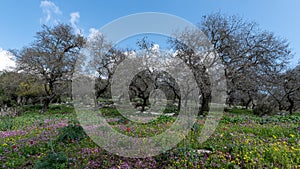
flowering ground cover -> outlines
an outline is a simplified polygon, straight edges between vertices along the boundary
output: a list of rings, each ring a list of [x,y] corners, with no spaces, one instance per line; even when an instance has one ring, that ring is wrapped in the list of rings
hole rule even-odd
[[[250,111],[245,110],[231,111],[224,114],[215,132],[207,141],[202,144],[198,143],[197,139],[201,133],[201,129],[205,121],[205,117],[199,117],[187,137],[174,148],[157,156],[145,158],[128,158],[122,157],[112,154],[98,146],[84,132],[77,119],[73,107],[61,106],[52,106],[48,113],[40,114],[33,109],[29,109],[18,117],[1,117],[0,126],[0,168],[95,168],[111,168],[115,169],[138,168],[240,168],[300,168],[300,114],[288,115],[277,115],[261,117],[252,115]],[[173,124],[175,117],[160,116],[157,120],[152,121],[147,125],[139,125],[123,118],[112,109],[102,109],[108,116],[112,111],[112,115],[108,117],[109,124],[119,132],[131,136],[137,136],[141,137],[152,136],[163,132]]]

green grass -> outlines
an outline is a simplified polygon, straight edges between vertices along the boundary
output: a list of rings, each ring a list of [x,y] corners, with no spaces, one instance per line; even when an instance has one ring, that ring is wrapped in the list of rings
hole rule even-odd
[[[110,153],[98,146],[87,136],[83,133],[82,128],[79,127],[75,112],[72,107],[65,105],[52,105],[47,113],[39,114],[39,105],[35,106],[26,106],[21,116],[13,117],[1,117],[0,126],[0,133],[4,137],[0,137],[0,168],[79,168],[123,168],[128,164],[132,168],[249,168],[300,168],[300,114],[288,115],[276,115],[263,117],[259,117],[252,114],[250,110],[242,110],[234,108],[224,114],[214,133],[208,140],[201,144],[197,140],[200,135],[202,127],[205,122],[205,118],[198,118],[195,124],[187,137],[183,140],[174,148],[157,156],[141,159],[120,157]],[[133,137],[145,137],[154,136],[163,132],[170,128],[175,120],[175,117],[169,117],[161,116],[147,124],[142,124],[134,123],[123,118],[118,111],[110,108],[101,109],[105,117],[120,119],[115,122],[109,123],[115,130],[123,134]],[[200,154],[196,152],[200,149],[211,150],[211,154]]]

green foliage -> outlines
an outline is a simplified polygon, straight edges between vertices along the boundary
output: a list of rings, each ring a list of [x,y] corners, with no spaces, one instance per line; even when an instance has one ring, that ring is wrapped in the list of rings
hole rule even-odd
[[[299,123],[300,121],[300,116],[296,114],[294,115],[290,115],[286,116],[278,115],[263,117],[258,120],[256,121],[261,124],[274,123],[288,123],[286,122]]]
[[[34,104],[36,105],[26,105],[22,106],[22,113],[25,113],[23,114],[27,113],[31,113],[36,112],[37,113],[42,109],[43,105],[39,104]]]
[[[226,111],[233,114],[251,114],[252,112],[252,110],[244,109],[240,109],[236,107],[231,108],[233,109],[228,109],[228,108],[224,111],[228,110]]]
[[[291,122],[294,123],[299,123],[300,121],[300,116],[296,114],[294,115],[290,115],[286,116],[278,115],[269,116],[259,117],[251,115],[245,116],[224,116],[221,120],[220,122],[223,123],[227,124],[232,123],[245,123],[254,122],[260,124],[267,124],[272,123],[270,124],[285,123]]]
[[[168,168],[175,168],[173,167],[180,168],[195,168],[199,162],[199,158],[200,156],[197,152],[197,151],[191,148],[187,147],[182,147],[175,149],[171,152],[167,154],[164,155],[168,156],[175,157],[167,160],[169,161]],[[203,158],[202,156],[201,158]]]
[[[173,113],[178,114],[179,112],[178,107],[175,105],[171,104],[167,104],[166,108],[164,109],[163,113]]]
[[[59,153],[50,152],[44,157],[37,161],[37,162],[35,166],[36,169],[62,169],[66,167],[67,165],[68,160],[65,154],[61,152]]]
[[[101,110],[102,116],[107,117],[121,117],[122,116],[117,109],[113,108],[102,108]]]
[[[148,123],[153,124],[164,124],[169,122],[173,122],[176,120],[172,117],[163,115],[160,115],[157,119],[153,120],[152,120]]]
[[[44,114],[66,114],[75,113],[74,108],[75,107],[64,104],[59,104],[55,105],[50,105],[48,111]],[[22,106],[21,112],[22,114],[31,113],[39,113],[43,107],[43,105],[41,104],[37,104],[33,105],[26,105]]]
[[[51,105],[48,110],[47,113],[54,114],[69,114],[74,112],[74,107],[72,106],[67,105],[63,104],[59,104],[57,105]]]
[[[119,157],[112,154],[97,146],[90,138],[85,136],[81,127],[79,126],[74,113],[67,114],[55,113],[49,113],[43,114],[29,111],[38,107],[28,107],[28,113],[15,117],[11,118],[12,126],[10,130],[3,132],[5,137],[0,137],[0,154],[4,155],[0,162],[0,169],[5,165],[8,168],[107,168],[111,168],[121,166],[128,163],[131,168],[228,168],[297,168],[300,162],[300,151],[299,142],[300,134],[299,129],[300,115],[277,115],[261,117],[245,113],[224,113],[221,121],[212,136],[204,142],[200,144],[198,140],[205,121],[205,117],[199,117],[191,130],[185,138],[174,148],[153,158],[154,162],[148,159],[135,159]],[[132,137],[151,137],[162,133],[171,126],[176,118],[161,115],[157,118],[146,125],[140,125],[131,121],[124,125],[120,125],[120,123],[114,123],[110,126],[118,131]],[[62,105],[51,105],[53,111],[64,109]],[[198,150],[207,150],[211,153],[199,153]],[[22,130],[21,134],[15,134],[17,130]],[[63,153],[53,153],[55,152],[65,152]],[[70,124],[66,127],[62,127],[68,124]],[[56,134],[58,129],[59,135]]]
[[[9,116],[3,116],[5,117],[0,117],[0,131],[3,131],[12,130],[15,125],[14,122],[13,118]]]
[[[85,132],[81,126],[76,124],[72,124],[60,129],[59,132],[59,137],[57,139],[58,142],[68,143],[72,142],[76,140],[79,141],[87,137],[86,133]]]

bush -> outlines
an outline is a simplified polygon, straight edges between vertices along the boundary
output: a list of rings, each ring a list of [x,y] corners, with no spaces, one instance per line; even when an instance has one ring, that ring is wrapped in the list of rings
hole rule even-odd
[[[107,117],[121,117],[122,116],[117,109],[113,108],[102,108],[101,111],[102,116]]]
[[[178,115],[179,111],[177,106],[172,104],[167,104],[165,109],[164,109],[163,113],[176,113],[174,114]]]
[[[253,113],[256,115],[260,116],[265,115],[270,115],[276,113],[276,111],[275,107],[270,104],[264,103],[265,104],[260,104],[256,105],[254,109],[253,108]]]
[[[74,108],[73,106],[69,106],[64,104],[60,104],[56,105],[52,104],[54,105],[50,105],[49,110],[48,108],[48,113],[55,114],[67,114],[72,113],[74,112]]]
[[[65,154],[63,153],[56,153],[53,152],[49,153],[44,157],[37,161],[36,165],[35,166],[36,169],[55,169],[66,168],[66,167],[68,160]]]
[[[57,139],[58,142],[68,143],[73,141],[76,140],[78,141],[83,139],[87,137],[87,136],[83,128],[79,125],[75,124],[72,124],[70,125],[60,129],[59,133],[59,137]]]
[[[8,116],[3,116],[5,117],[0,117],[0,131],[3,131],[12,130],[12,129],[14,125],[14,121],[12,117]]]
[[[163,115],[160,115],[157,119],[153,120],[150,121],[149,124],[164,124],[168,122],[173,122],[176,120],[172,117],[167,116]]]
[[[242,109],[235,107],[229,110],[227,108],[228,112],[235,114],[251,114],[252,112],[252,110],[244,109]]]

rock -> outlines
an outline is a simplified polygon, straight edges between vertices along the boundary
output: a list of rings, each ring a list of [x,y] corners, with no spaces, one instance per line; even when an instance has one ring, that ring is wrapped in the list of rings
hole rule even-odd
[[[200,154],[206,154],[204,153],[208,154],[211,154],[212,152],[213,151],[201,149],[196,151]]]
[[[155,115],[162,115],[162,113],[154,112],[150,112],[150,114]]]
[[[174,113],[167,113],[163,115],[167,116],[172,116],[176,114]]]

